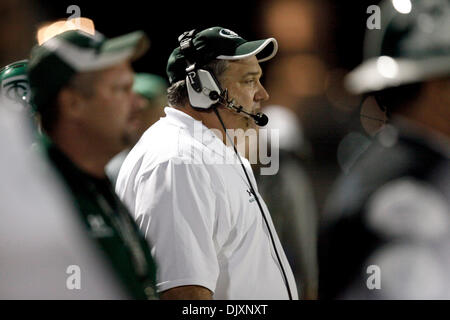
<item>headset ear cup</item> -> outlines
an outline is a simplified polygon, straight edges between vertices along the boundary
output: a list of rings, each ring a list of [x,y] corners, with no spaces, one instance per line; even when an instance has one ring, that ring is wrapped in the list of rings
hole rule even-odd
[[[207,70],[202,69],[198,69],[195,71],[191,71],[196,73],[196,77],[190,77],[189,74],[186,77],[186,82],[189,99],[191,105],[196,108],[204,109],[208,109],[219,101],[220,95],[222,91],[218,82],[214,77],[212,73]],[[194,81],[191,81],[191,78],[195,78],[199,85],[201,90],[196,90]]]

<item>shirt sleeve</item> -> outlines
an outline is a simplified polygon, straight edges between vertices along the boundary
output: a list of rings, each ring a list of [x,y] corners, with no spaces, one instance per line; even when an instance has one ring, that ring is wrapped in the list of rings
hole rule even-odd
[[[179,163],[172,160],[160,164],[149,173],[142,176],[138,184],[136,198],[136,218],[141,221],[141,227],[150,243],[152,253],[157,263],[157,288],[159,292],[178,286],[189,285],[197,285],[205,287],[214,292],[219,272],[217,256],[213,236],[216,197],[212,189],[211,179],[206,168],[202,165]]]

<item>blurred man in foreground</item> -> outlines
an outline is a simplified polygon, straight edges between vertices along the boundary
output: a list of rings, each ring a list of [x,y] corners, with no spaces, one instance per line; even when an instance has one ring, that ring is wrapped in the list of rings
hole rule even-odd
[[[148,49],[148,40],[144,33],[139,31],[108,40],[95,30],[91,33],[79,30],[70,30],[52,37],[33,49],[28,68],[33,101],[39,113],[42,129],[46,135],[42,141],[47,155],[66,183],[79,210],[80,217],[87,227],[90,234],[104,251],[131,297],[138,299],[146,299],[155,298],[155,268],[147,243],[140,233],[128,211],[117,197],[105,173],[104,167],[110,159],[128,145],[130,139],[127,130],[132,104],[133,71],[130,62],[142,55]]]
[[[30,120],[31,113],[29,101],[30,94],[28,78],[26,72],[28,61],[22,60],[10,64],[0,70],[0,147],[2,151],[0,155],[0,173],[2,180],[0,187],[0,211],[2,215],[2,222],[0,226],[0,241],[2,245],[0,249],[0,298],[5,299],[120,299],[128,297],[113,273],[109,262],[103,258],[100,251],[88,237],[86,230],[74,212],[73,207],[67,196],[62,190],[62,185],[41,154],[31,150],[30,146],[37,136],[33,126],[34,122]]]

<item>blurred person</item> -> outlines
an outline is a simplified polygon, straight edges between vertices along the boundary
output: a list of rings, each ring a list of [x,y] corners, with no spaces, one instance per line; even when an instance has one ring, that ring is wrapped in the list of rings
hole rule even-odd
[[[446,0],[433,0],[427,1],[410,0],[404,1],[385,1],[381,3],[381,29],[366,31],[364,62],[347,76],[347,86],[355,93],[373,95],[388,116],[387,124],[377,134],[368,148],[349,169],[349,173],[338,180],[329,199],[320,235],[320,298],[328,299],[450,299],[450,171],[450,39],[448,31],[450,27],[450,3]]]
[[[167,103],[167,85],[166,80],[159,76],[147,73],[137,73],[134,78],[133,91],[135,94],[135,103],[137,107],[132,111],[134,111],[131,116],[131,123],[132,123],[130,135],[133,135],[133,145],[136,144],[139,139],[146,130],[163,116],[164,116],[164,108]]]
[[[157,279],[161,299],[298,299],[295,280],[274,228],[268,209],[258,192],[249,162],[239,156],[237,150],[225,145],[223,137],[232,129],[247,130],[267,123],[267,117],[257,112],[262,101],[268,99],[268,95],[260,81],[262,73],[259,63],[271,59],[277,52],[277,41],[273,38],[254,41],[247,41],[231,30],[218,27],[213,27],[197,32],[193,30],[182,34],[179,38],[179,47],[175,48],[168,60],[167,71],[170,84],[168,91],[169,107],[164,109],[166,116],[149,128],[127,157],[119,173],[116,189],[120,197],[130,208],[149,239],[159,267]]]
[[[293,111],[285,107],[276,105],[270,105],[262,109],[270,120],[266,129],[279,131],[279,171],[274,175],[256,175],[260,193],[261,193],[271,213],[274,224],[292,267],[296,279],[299,296],[305,299],[317,299],[318,281],[317,246],[317,233],[318,217],[313,190],[308,175],[303,166],[304,161],[302,153],[303,136],[302,129]],[[259,139],[264,139],[265,135],[261,135]]]
[[[268,66],[266,85],[271,94],[270,105],[263,106],[273,110],[275,117],[271,117],[268,126],[272,127],[277,116],[282,117],[276,125],[280,131],[280,144],[280,171],[274,176],[258,176],[263,194],[272,213],[282,241],[286,246],[288,258],[294,261],[293,266],[302,296],[308,299],[316,299],[318,288],[317,235],[318,221],[331,185],[341,170],[336,160],[339,143],[348,131],[349,124],[354,120],[349,117],[350,109],[347,97],[339,87],[342,79],[336,71],[332,69],[335,57],[330,54],[336,51],[333,47],[334,34],[331,30],[332,18],[329,1],[276,0],[269,0],[264,2],[260,17],[264,34],[274,34],[280,43],[280,53],[277,57],[277,63]],[[294,175],[297,179],[285,179]],[[277,109],[272,109],[275,104]]]
[[[29,63],[28,72],[32,96],[32,103],[36,106],[43,132],[42,142],[43,150],[53,166],[63,179],[71,193],[79,214],[90,235],[104,252],[130,296],[135,299],[152,299],[157,297],[155,290],[155,265],[152,259],[147,242],[139,230],[128,211],[117,197],[105,173],[105,166],[110,159],[128,145],[129,139],[127,129],[132,103],[133,70],[130,63],[145,53],[148,47],[148,40],[144,32],[138,31],[108,40],[97,31],[87,32],[79,30],[70,30],[53,36],[33,49]]]
[[[111,181],[115,185],[120,168],[127,155],[131,149],[137,142],[146,130],[164,115],[164,108],[167,102],[167,85],[165,79],[157,75],[146,73],[139,73],[134,76],[133,92],[135,93],[133,101],[135,106],[129,120],[129,136],[131,137],[129,145],[126,149],[115,156],[106,166],[106,172]]]
[[[267,78],[266,84],[271,96],[270,104],[281,105],[293,111],[302,127],[303,137],[302,152],[304,156],[303,167],[309,176],[315,196],[316,205],[318,214],[322,212],[324,202],[330,190],[330,186],[340,172],[340,168],[336,160],[337,149],[342,138],[348,133],[348,129],[354,121],[350,114],[357,102],[353,104],[344,90],[340,90],[339,86],[342,81],[333,68],[336,64],[335,27],[331,1],[285,0],[269,0],[264,2],[260,18],[263,34],[273,34],[280,42],[280,53],[276,58],[276,64],[271,64],[266,70]]]
[[[115,277],[109,263],[102,257],[99,249],[88,239],[88,235],[80,220],[76,218],[73,206],[68,197],[62,190],[63,186],[42,156],[30,149],[36,133],[30,120],[29,100],[30,94],[28,79],[26,73],[27,60],[11,63],[0,70],[0,164],[0,174],[2,178],[0,185],[0,209],[2,220],[0,227],[0,299],[123,299],[129,297]],[[75,274],[72,268],[79,268],[79,286],[70,280]]]

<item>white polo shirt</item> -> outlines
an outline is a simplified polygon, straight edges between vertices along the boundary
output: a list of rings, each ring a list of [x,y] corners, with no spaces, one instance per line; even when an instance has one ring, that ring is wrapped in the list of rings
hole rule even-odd
[[[157,285],[159,291],[185,285],[197,285],[206,287],[214,293],[214,299],[287,299],[288,295],[283,276],[268,231],[257,203],[251,193],[247,180],[232,148],[228,147],[210,130],[198,121],[181,111],[167,107],[165,111],[166,116],[149,128],[127,157],[121,168],[117,181],[116,190],[119,196],[128,206],[149,241],[158,266]],[[243,157],[243,162],[263,208],[288,280],[293,299],[298,299],[294,277],[276,233],[267,207],[257,191],[255,179],[249,162]]]

